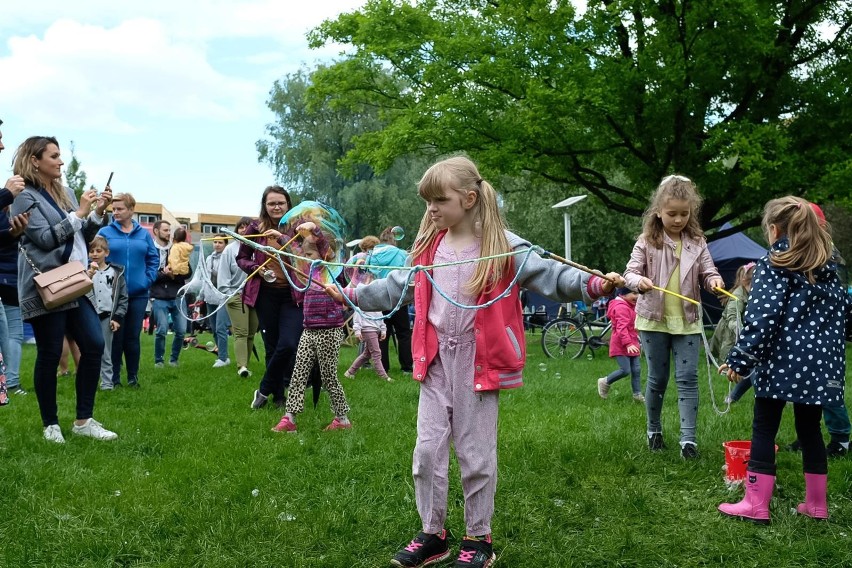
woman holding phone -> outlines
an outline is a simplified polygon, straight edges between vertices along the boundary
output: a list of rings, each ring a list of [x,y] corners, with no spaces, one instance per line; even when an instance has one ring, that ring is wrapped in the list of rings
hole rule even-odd
[[[24,179],[25,187],[12,204],[11,214],[15,216],[32,207],[28,224],[21,238],[22,251],[18,259],[18,284],[22,317],[32,325],[36,341],[37,351],[34,373],[34,384],[44,429],[44,439],[56,443],[65,443],[59,424],[56,398],[57,370],[66,332],[76,341],[81,350],[81,359],[76,375],[76,418],[72,427],[73,434],[103,440],[112,440],[118,437],[92,418],[104,343],[91,292],[87,295],[52,309],[45,308],[34,283],[35,271],[45,272],[72,261],[88,265],[87,243],[100,228],[107,205],[112,199],[109,187],[99,196],[91,190],[82,193],[79,204],[72,190],[61,185],[62,162],[58,141],[52,137],[37,136],[28,138],[17,149],[14,159],[13,172]]]

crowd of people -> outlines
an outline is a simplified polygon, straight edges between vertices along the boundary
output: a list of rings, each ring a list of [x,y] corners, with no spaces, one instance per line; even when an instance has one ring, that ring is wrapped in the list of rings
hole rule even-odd
[[[376,278],[357,286],[315,285],[302,291],[290,284],[297,271],[260,249],[220,234],[213,237],[213,252],[204,261],[212,284],[227,300],[209,305],[218,354],[214,367],[230,367],[228,339],[232,334],[237,374],[247,378],[255,334],[260,330],[266,362],[250,405],[255,410],[271,403],[286,411],[272,430],[295,433],[308,382],[323,384],[335,415],[327,430],[350,430],[350,407],[337,371],[347,303],[358,306],[354,329],[365,351],[342,375],[350,379],[368,359],[379,378],[391,380],[387,344],[391,334],[397,338],[400,370],[421,384],[413,456],[414,493],[422,525],[410,543],[392,557],[393,565],[412,568],[445,560],[452,553],[446,528],[450,448],[458,459],[464,493],[464,531],[455,565],[487,568],[495,559],[491,530],[497,474],[497,426],[499,391],[522,386],[526,347],[519,292],[522,287],[561,302],[584,301],[587,305],[618,292],[606,307],[614,329],[609,351],[620,368],[597,382],[598,394],[606,399],[613,382],[630,375],[633,399],[645,405],[647,448],[657,453],[667,449],[662,413],[672,371],[677,392],[679,451],[684,460],[699,457],[697,373],[701,341],[700,290],[727,294],[698,222],[702,197],[689,178],[671,174],[660,181],[645,212],[642,230],[622,274],[595,275],[534,253],[529,242],[508,230],[501,216],[496,191],[467,157],[454,157],[437,162],[425,172],[417,187],[426,208],[411,252],[397,248],[391,230],[361,240]],[[191,274],[185,230],[158,220],[151,235],[133,219],[135,200],[127,193],[84,191],[79,199],[60,183],[62,162],[58,141],[49,137],[31,137],[15,152],[14,171],[0,197],[11,214],[0,217],[0,342],[9,393],[20,392],[20,320],[32,323],[37,351],[33,381],[47,441],[64,443],[56,406],[57,369],[66,337],[79,347],[74,434],[108,441],[118,436],[93,418],[97,385],[106,390],[120,386],[123,368],[128,386],[139,388],[140,333],[149,298],[156,327],[154,367],[177,366],[187,330],[180,291]],[[818,519],[827,518],[827,453],[820,431],[821,416],[846,416],[846,440],[837,442],[848,450],[848,417],[844,407],[845,341],[852,336],[852,304],[836,273],[837,256],[821,209],[795,196],[769,201],[762,221],[771,249],[766,256],[742,269],[712,347],[721,371],[736,384],[748,379],[755,391],[752,449],[743,502],[718,506],[722,514],[767,523],[775,476],[775,439],[785,404],[792,403],[806,483],[806,496],[798,513]],[[338,242],[311,221],[288,230],[280,222],[293,205],[287,190],[271,185],[262,194],[258,218],[242,218],[234,230],[260,246],[282,248],[298,236],[302,255],[317,262],[332,260]],[[71,261],[84,263],[94,284],[90,294],[48,309],[34,284],[34,276]],[[641,390],[641,354],[647,362],[647,385]],[[400,298],[416,312],[413,330]],[[414,273],[412,284],[406,266],[431,267]],[[168,360],[166,341],[169,328],[174,332]]]

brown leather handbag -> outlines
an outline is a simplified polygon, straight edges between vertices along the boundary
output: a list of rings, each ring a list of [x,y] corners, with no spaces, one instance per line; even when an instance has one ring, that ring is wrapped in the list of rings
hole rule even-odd
[[[22,254],[35,273],[34,281],[38,292],[46,309],[50,310],[61,306],[85,295],[93,289],[93,283],[82,263],[78,261],[71,261],[61,266],[45,272],[40,271],[31,261],[23,247],[19,247]]]

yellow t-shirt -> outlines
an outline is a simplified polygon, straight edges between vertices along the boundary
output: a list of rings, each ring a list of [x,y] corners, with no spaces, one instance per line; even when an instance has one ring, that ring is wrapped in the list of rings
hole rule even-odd
[[[636,316],[635,326],[637,330],[661,332],[677,335],[701,334],[701,319],[695,322],[688,322],[685,317],[682,300],[673,295],[664,293],[664,305],[662,321],[656,321],[645,318],[639,315]],[[673,270],[665,289],[680,294],[680,265],[679,261],[682,250],[682,242],[678,240],[675,251],[675,256],[678,260]]]

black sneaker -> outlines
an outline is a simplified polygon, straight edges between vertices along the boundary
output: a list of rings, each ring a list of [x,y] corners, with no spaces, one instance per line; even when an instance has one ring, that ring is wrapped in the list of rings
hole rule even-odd
[[[28,394],[28,391],[19,386],[15,386],[17,387],[12,387],[8,389],[8,393],[23,396]]]
[[[666,447],[664,443],[663,438],[661,433],[652,433],[648,438],[648,446],[650,451],[656,452],[664,450]]]
[[[437,563],[447,559],[450,555],[446,533],[446,529],[439,534],[429,534],[421,532],[404,548],[395,554],[391,562],[392,565],[406,568],[415,568],[429,565]]]
[[[843,457],[848,453],[848,449],[846,448],[838,442],[831,440],[826,448],[827,457]]]
[[[494,553],[490,535],[483,540],[473,539],[466,537],[462,540],[459,555],[454,564],[455,568],[487,568],[492,565],[496,558]]]
[[[695,444],[690,442],[686,442],[681,449],[681,457],[686,460],[699,458],[699,453]]]
[[[259,409],[267,404],[268,396],[261,394],[259,390],[254,390],[253,400],[250,407],[253,409]]]

